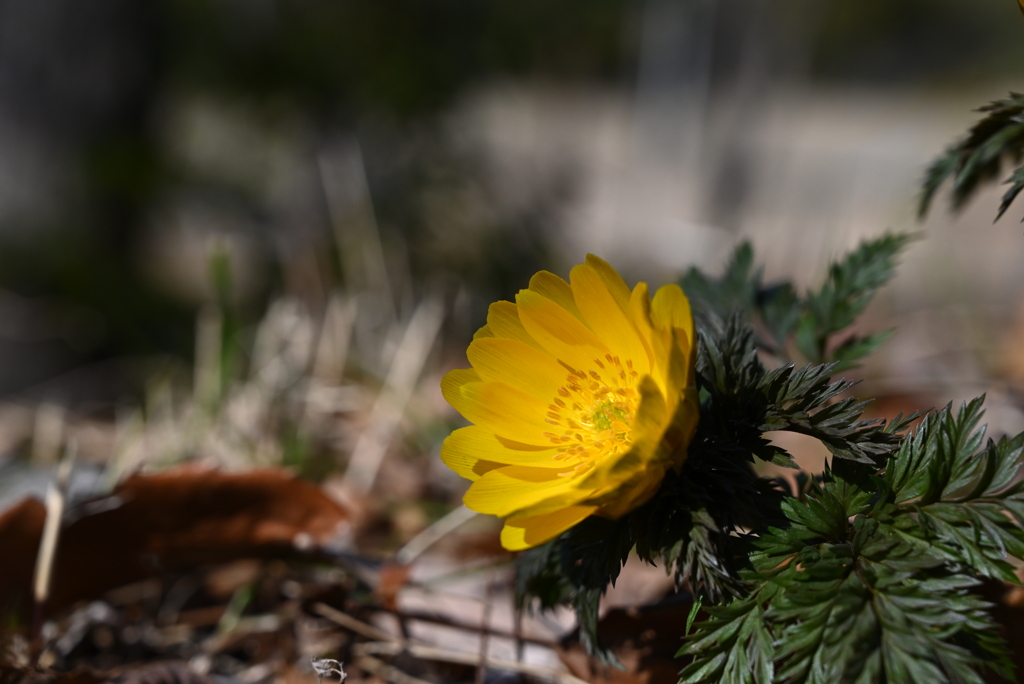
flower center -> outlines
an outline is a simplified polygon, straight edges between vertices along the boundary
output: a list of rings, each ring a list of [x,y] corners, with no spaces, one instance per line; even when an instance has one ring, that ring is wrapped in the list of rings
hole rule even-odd
[[[575,468],[567,475],[589,470],[598,458],[623,453],[632,445],[631,428],[639,403],[639,394],[635,388],[640,378],[630,359],[622,363],[618,357],[607,354],[604,360],[594,358],[594,366],[586,372],[559,361],[569,372],[564,385],[559,388],[548,409],[546,421],[556,428],[543,434],[561,450],[553,457]]]

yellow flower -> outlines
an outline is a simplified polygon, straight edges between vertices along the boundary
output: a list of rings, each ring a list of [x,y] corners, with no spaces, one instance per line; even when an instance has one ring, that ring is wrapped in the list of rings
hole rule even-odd
[[[694,381],[694,328],[689,302],[678,285],[663,286],[651,299],[645,282],[630,291],[615,269],[591,254],[584,263],[571,269],[571,285],[552,273],[539,271],[516,297],[516,303],[501,301],[491,304],[486,325],[477,332],[466,353],[473,368],[453,370],[442,379],[442,392],[449,403],[474,425],[453,431],[440,450],[443,461],[458,474],[474,481],[463,500],[471,510],[506,518],[500,541],[507,550],[537,547],[593,514],[616,519],[646,502],[656,491],[668,469],[681,467],[698,420],[698,404]]]

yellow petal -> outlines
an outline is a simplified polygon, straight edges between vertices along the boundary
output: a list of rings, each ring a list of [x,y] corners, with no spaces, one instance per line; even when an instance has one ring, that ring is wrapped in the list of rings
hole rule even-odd
[[[628,307],[633,322],[641,333],[647,332],[651,327],[650,298],[648,286],[645,282],[639,282],[632,291]]]
[[[499,301],[491,304],[488,310],[487,326],[492,332],[495,337],[518,340],[541,350],[540,345],[529,335],[520,321],[516,304],[506,301]]]
[[[473,341],[466,352],[473,367],[484,380],[500,381],[527,393],[545,404],[549,404],[559,388],[565,384],[566,369],[549,354],[517,340],[500,338],[484,338]],[[543,420],[543,412],[537,416],[537,420]]]
[[[606,262],[593,254],[588,254],[586,258],[586,264],[597,272],[610,293],[615,299],[618,304],[620,309],[624,311],[628,310],[631,292],[617,271]]]
[[[540,271],[531,278],[529,285],[529,289],[554,302],[577,318],[582,320],[583,316],[577,307],[570,285],[558,276],[547,271]]]
[[[577,524],[596,511],[597,506],[578,505],[567,507],[551,513],[526,517],[514,517],[507,520],[501,534],[502,547],[512,551],[521,550],[537,546],[553,539],[566,530]]]
[[[654,465],[642,471],[637,471],[629,481],[620,485],[616,490],[613,497],[609,497],[607,501],[600,507],[599,514],[607,518],[617,519],[648,501],[657,491],[664,477],[666,469],[663,465]]]
[[[695,387],[687,387],[681,394],[681,400],[676,408],[671,422],[662,437],[662,443],[665,451],[665,455],[670,461],[670,465],[678,471],[679,467],[685,462],[687,455],[687,449],[695,433],[699,418],[699,396]]]
[[[695,357],[694,353],[695,335],[693,321],[689,303],[681,289],[674,285],[666,285],[658,290],[651,305],[651,317],[656,329],[652,333],[652,345],[665,347],[667,353],[662,357],[666,360],[664,388],[667,396],[673,396],[684,388],[692,385],[695,379],[694,366]]]
[[[474,333],[473,340],[486,337],[494,337],[494,334],[491,329],[489,325],[485,325]]]
[[[461,477],[474,481],[478,479],[487,472],[505,466],[506,464],[483,460],[468,452],[449,447],[450,435],[441,446],[441,458],[444,463]]]
[[[466,506],[477,512],[505,517],[543,502],[550,502],[556,506],[576,504],[586,495],[575,488],[571,470],[544,469],[525,466],[507,466],[486,473],[472,485],[465,495],[463,500]]]
[[[632,370],[641,375],[649,374],[651,366],[646,347],[641,341],[635,327],[623,308],[609,290],[598,271],[588,263],[575,266],[571,272],[571,285],[576,302],[589,326],[601,341],[609,347],[614,356],[619,356],[623,365],[631,362]]]
[[[640,394],[640,402],[632,426],[631,436],[634,444],[647,442],[658,443],[670,417],[669,406],[665,398],[651,376],[644,376],[638,386],[638,390]],[[671,408],[675,407],[674,400]]]
[[[453,369],[444,376],[441,381],[441,387],[442,393],[446,401],[461,413],[459,407],[462,403],[460,388],[467,383],[474,382],[480,382],[481,378],[475,370],[471,369]]]
[[[690,303],[680,287],[670,283],[658,289],[653,298],[651,305],[652,320],[656,326],[665,329],[677,328],[685,331],[687,338],[692,346],[694,338],[694,326]]]
[[[519,317],[528,332],[543,348],[557,359],[577,370],[585,370],[593,367],[593,359],[603,359],[610,350],[581,321],[553,301],[531,290],[522,290],[516,297],[519,310]]]
[[[554,456],[560,453],[559,449],[517,442],[500,437],[480,426],[471,426],[457,429],[444,441],[441,451],[442,460],[446,463],[450,460],[469,463],[470,458],[505,465],[527,465],[534,467],[565,469],[564,461],[555,461]]]
[[[653,339],[653,326],[650,313],[650,297],[647,284],[643,282],[639,282],[632,291],[627,309],[630,319],[637,331],[640,339],[651,360],[651,371],[659,382],[665,371],[667,352],[664,345],[657,345]]]
[[[500,382],[485,381],[481,382],[467,382],[458,387],[457,393],[446,393],[445,397],[453,407],[469,421],[510,440],[546,447],[551,447],[550,439],[543,434],[555,426],[544,421],[548,409],[546,404],[523,392]]]

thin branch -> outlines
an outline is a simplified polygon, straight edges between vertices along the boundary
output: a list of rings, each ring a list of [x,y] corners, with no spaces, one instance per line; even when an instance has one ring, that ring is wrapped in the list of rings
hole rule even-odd
[[[341,626],[365,637],[377,641],[384,641],[401,644],[401,642],[382,630],[366,623],[323,603],[316,603],[313,607],[315,612]]]
[[[400,565],[409,565],[434,544],[479,514],[471,510],[464,505],[462,505],[447,514],[419,533],[397,551],[395,558]]]
[[[519,633],[492,627],[485,628],[480,625],[466,623],[442,616],[420,611],[381,611],[409,620],[437,624],[473,632],[485,632],[494,637],[516,640],[521,643],[528,643],[552,649],[558,645],[554,641],[523,635],[521,631],[522,613],[518,612],[519,618],[517,622]]]
[[[391,641],[387,643],[379,642],[360,643],[353,646],[353,653],[359,656],[372,654],[396,656],[404,652],[416,658],[440,662],[445,662],[482,667],[480,656],[474,654],[452,651],[434,647],[408,644],[404,648],[399,644]],[[488,659],[487,665],[494,669],[523,673],[560,684],[587,684],[585,681],[565,672],[546,667],[500,659]]]
[[[356,666],[393,684],[432,684],[432,683],[408,674],[370,655],[362,655],[354,663]]]

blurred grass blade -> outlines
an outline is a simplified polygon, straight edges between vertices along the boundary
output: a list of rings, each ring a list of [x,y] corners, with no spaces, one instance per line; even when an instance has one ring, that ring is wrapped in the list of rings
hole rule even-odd
[[[358,492],[367,493],[372,488],[385,453],[397,430],[407,404],[414,390],[443,321],[444,308],[441,302],[435,298],[429,298],[420,304],[406,327],[390,368],[384,385],[373,408],[367,429],[360,436],[349,462],[344,478],[345,484]]]

